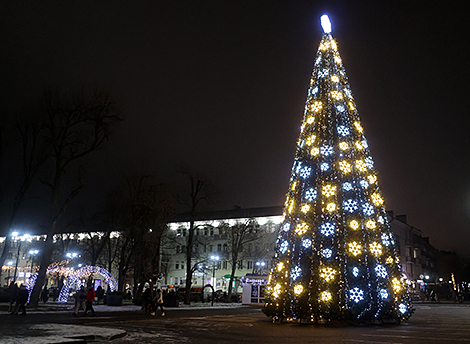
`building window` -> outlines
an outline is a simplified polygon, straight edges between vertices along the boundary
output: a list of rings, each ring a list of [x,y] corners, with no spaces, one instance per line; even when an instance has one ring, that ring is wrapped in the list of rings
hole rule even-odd
[[[218,261],[217,264],[217,269],[221,269],[221,261]]]
[[[179,269],[179,264],[180,263],[176,262],[175,267],[175,269]]]
[[[209,245],[209,252],[213,252],[213,245]]]
[[[228,252],[228,245],[226,242],[223,246],[223,252]]]
[[[419,249],[415,248],[413,254],[413,258],[418,258],[418,250]]]
[[[210,236],[213,236],[214,234],[214,229],[211,228],[210,231]]]
[[[177,285],[178,285],[179,279],[180,278],[176,277],[174,279],[174,284]]]
[[[222,244],[218,244],[217,247],[217,252],[221,252],[222,248]]]
[[[241,270],[243,269],[243,260],[239,260],[241,261],[238,261],[238,269]]]
[[[184,263],[182,261],[181,265],[181,269],[185,270],[184,269]]]
[[[180,245],[177,245],[176,248],[176,252],[177,254],[180,253],[181,248]]]
[[[223,269],[225,269],[226,271],[228,264],[229,263],[225,260],[224,262],[223,260]]]
[[[253,267],[253,262],[251,261],[247,261],[247,269],[252,269]]]
[[[204,230],[204,235],[207,236],[208,234],[208,230],[206,227]]]

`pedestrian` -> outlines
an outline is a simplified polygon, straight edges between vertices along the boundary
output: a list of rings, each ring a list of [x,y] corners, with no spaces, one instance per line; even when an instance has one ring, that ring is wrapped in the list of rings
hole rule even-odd
[[[26,310],[25,306],[28,300],[29,295],[25,285],[21,284],[19,289],[15,308],[13,312],[13,314],[17,315],[19,311],[21,311],[21,315],[26,315]]]
[[[17,300],[18,292],[18,287],[15,281],[12,281],[9,286],[8,289],[9,297],[9,312],[10,314],[13,313],[14,307]]]
[[[95,297],[95,291],[93,287],[94,286],[90,286],[86,295],[86,307],[83,315],[84,317],[87,313],[89,309],[90,310],[92,314],[91,316],[95,316],[95,312],[92,305],[93,302]]]
[[[42,299],[43,303],[46,303],[48,301],[49,293],[48,288],[47,290],[47,285],[44,285],[44,287],[41,294],[41,301]]]
[[[99,285],[96,291],[97,303],[98,305],[100,302],[104,297],[104,291],[102,287],[100,286]]]
[[[161,312],[161,316],[165,316],[165,314],[163,306],[163,295],[161,290],[159,289],[157,289],[155,296],[153,300],[154,308],[152,313],[150,314],[154,316],[159,307],[160,307],[162,314]]]
[[[150,308],[150,303],[152,300],[152,291],[149,284],[147,282],[145,285],[146,289],[144,291],[142,295],[143,301],[144,314],[151,313],[152,311],[151,306]]]
[[[74,315],[77,315],[79,310],[85,310],[86,296],[87,294],[84,286],[81,286],[80,288],[74,295],[75,300]]]

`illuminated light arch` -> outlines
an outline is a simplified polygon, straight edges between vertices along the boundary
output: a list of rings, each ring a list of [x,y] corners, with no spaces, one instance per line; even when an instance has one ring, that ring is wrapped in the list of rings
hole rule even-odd
[[[117,290],[117,283],[115,279],[110,272],[103,268],[95,266],[86,266],[72,272],[68,277],[64,285],[61,290],[58,300],[58,302],[65,303],[67,302],[70,291],[70,287],[75,285],[77,288],[81,287],[81,278],[88,275],[92,274],[99,274],[105,277],[106,281],[109,285],[109,289],[113,292]],[[28,301],[29,303],[30,296],[36,282],[39,273],[35,273],[28,282],[26,287],[28,291]],[[46,274],[50,272],[49,268],[46,273]]]

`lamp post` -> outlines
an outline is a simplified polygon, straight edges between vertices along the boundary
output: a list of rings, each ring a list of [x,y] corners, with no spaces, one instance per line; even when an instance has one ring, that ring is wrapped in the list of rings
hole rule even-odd
[[[40,252],[37,250],[30,250],[29,253],[31,257],[31,265],[30,276],[32,276],[33,269],[34,257],[34,256],[38,254]]]
[[[213,280],[212,278],[213,291],[212,295],[211,306],[213,306],[214,299],[215,295],[215,289],[216,285],[215,278],[216,262],[219,260],[219,256],[211,256],[211,258],[210,258],[213,262]]]

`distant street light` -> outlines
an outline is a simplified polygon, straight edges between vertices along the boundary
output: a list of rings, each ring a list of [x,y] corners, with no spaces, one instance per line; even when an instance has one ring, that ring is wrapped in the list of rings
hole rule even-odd
[[[219,259],[219,256],[214,256],[214,255],[209,258],[213,261],[213,279],[212,283],[213,287],[213,293],[211,303],[211,305],[213,305],[215,294],[215,286],[216,288],[215,275],[216,263]]]
[[[79,257],[78,253],[75,252],[71,253],[70,252],[66,254],[67,257],[71,259],[73,259]]]
[[[36,256],[39,252],[39,250],[35,250],[37,249],[33,250],[30,250],[29,253],[31,257],[31,269],[30,273],[32,277],[33,271],[34,256]]]

